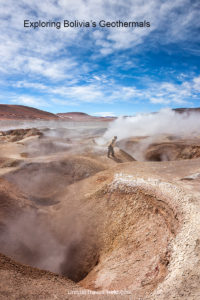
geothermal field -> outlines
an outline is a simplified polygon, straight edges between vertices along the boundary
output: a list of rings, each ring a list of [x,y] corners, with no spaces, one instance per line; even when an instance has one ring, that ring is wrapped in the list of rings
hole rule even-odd
[[[22,108],[16,106],[13,114],[6,107],[0,117],[0,295],[0,299],[156,299],[188,299],[200,299],[200,112],[196,110],[164,110],[154,114],[143,114],[132,117],[108,118],[97,118],[82,114],[44,114],[28,109],[24,118]],[[107,158],[107,145],[114,135],[118,137],[115,149],[115,157]]]

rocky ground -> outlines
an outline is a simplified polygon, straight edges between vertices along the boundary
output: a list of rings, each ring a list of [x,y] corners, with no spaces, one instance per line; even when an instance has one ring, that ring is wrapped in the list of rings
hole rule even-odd
[[[105,126],[80,132],[76,130],[50,129],[2,130],[0,137],[0,204],[1,208],[0,219],[0,250],[2,254],[0,258],[0,298],[5,299],[90,299],[200,299],[200,208],[199,195],[200,174],[199,141],[165,136],[146,147],[139,148],[143,150],[142,161],[136,161],[134,155],[141,139],[135,137],[117,144],[115,158],[107,158],[107,148],[99,145],[94,140],[102,134]]]

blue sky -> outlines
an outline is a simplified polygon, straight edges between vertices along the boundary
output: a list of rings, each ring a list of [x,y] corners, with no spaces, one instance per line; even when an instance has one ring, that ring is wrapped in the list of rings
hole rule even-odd
[[[147,1],[137,0],[45,0],[41,1],[23,0],[1,0],[0,5],[1,24],[0,41],[0,103],[27,105],[55,113],[61,112],[80,111],[95,115],[132,115],[139,112],[157,111],[165,107],[200,107],[200,0],[151,0]],[[62,25],[63,20],[95,21],[98,25],[99,20],[112,21],[150,21],[150,28],[102,28],[98,26],[94,28],[47,28],[24,28],[24,20],[37,21],[60,21]]]

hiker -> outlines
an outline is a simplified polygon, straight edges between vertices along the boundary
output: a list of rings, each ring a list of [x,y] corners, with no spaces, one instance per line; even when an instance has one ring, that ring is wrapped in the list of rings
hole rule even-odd
[[[117,139],[117,136],[114,136],[114,137],[110,143],[109,142],[108,151],[107,157],[108,156],[109,158],[111,153],[112,157],[115,157],[114,151],[114,147]]]

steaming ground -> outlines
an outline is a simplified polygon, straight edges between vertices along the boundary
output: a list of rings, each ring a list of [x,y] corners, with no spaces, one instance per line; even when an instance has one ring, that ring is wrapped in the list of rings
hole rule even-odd
[[[0,130],[0,201],[0,222],[1,282],[0,295],[6,299],[66,299],[77,299],[77,295],[68,295],[72,290],[76,293],[89,290],[99,292],[106,291],[118,291],[119,295],[103,295],[104,298],[113,299],[123,298],[144,299],[199,299],[200,274],[199,269],[200,259],[199,255],[200,213],[199,207],[200,157],[199,119],[194,115],[183,114],[179,116],[170,111],[166,110],[156,114],[146,115],[117,120],[111,123],[81,123],[53,121],[27,122],[2,122]],[[114,135],[118,135],[116,158],[111,159],[107,158],[107,142]],[[102,295],[88,295],[82,299],[102,299]]]
[[[118,136],[119,144],[120,148],[125,150],[139,161],[151,160],[156,161],[171,160],[195,158],[200,156],[199,150],[200,140],[200,123],[199,112],[188,112],[186,111],[181,114],[169,109],[164,109],[157,113],[136,115],[135,117],[118,118],[116,121],[112,122],[108,129],[103,136],[97,139],[98,144],[102,145],[114,136]],[[154,154],[150,154],[151,151],[158,152]],[[156,146],[158,146],[153,149],[151,146]],[[194,154],[195,149],[197,153]]]

